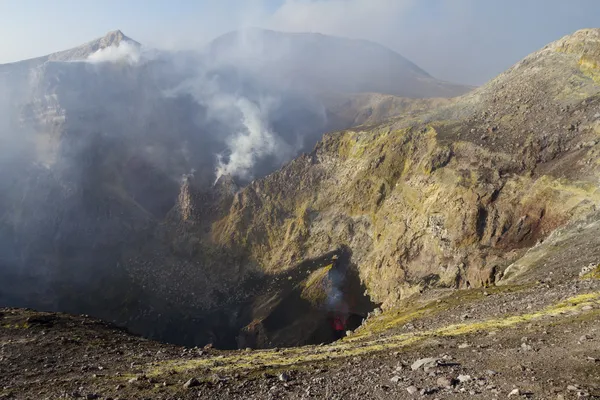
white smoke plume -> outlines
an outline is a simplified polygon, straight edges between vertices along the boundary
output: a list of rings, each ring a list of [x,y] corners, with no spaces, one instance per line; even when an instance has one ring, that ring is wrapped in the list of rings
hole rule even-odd
[[[195,71],[194,76],[175,87],[164,91],[165,96],[175,98],[188,94],[206,111],[205,122],[213,127],[218,126],[218,130],[212,130],[211,135],[214,140],[223,144],[217,154],[211,154],[217,159],[214,168],[215,182],[225,175],[231,176],[246,182],[279,167],[294,157],[302,147],[304,138],[292,129],[284,129],[275,127],[272,121],[285,118],[287,104],[283,92],[258,93],[245,89],[241,83],[232,84],[228,79],[221,80],[207,73],[207,70],[219,71],[222,67],[213,60],[209,60],[212,64]],[[326,117],[313,111],[319,117],[325,119]],[[270,167],[264,167],[266,162]],[[320,108],[315,107],[322,113]]]
[[[291,150],[289,146],[278,137],[269,126],[268,117],[269,106],[273,103],[273,99],[262,100],[258,105],[245,98],[240,98],[231,103],[241,114],[241,121],[244,128],[227,140],[227,145],[230,153],[227,157],[222,154],[218,155],[218,163],[216,169],[216,180],[225,175],[229,175],[243,179],[251,179],[254,167],[258,160],[268,157],[274,157],[279,163],[290,157]]]
[[[333,269],[329,271],[330,286],[327,293],[327,306],[328,310],[342,313],[346,314],[348,310],[348,306],[345,301],[343,292],[342,288],[344,283],[345,277],[345,273],[342,272],[336,269]]]
[[[105,62],[120,63],[126,63],[130,65],[134,65],[139,63],[142,57],[142,52],[139,46],[127,41],[122,41],[116,46],[110,46],[99,50],[89,56],[86,61],[93,63],[101,63]]]

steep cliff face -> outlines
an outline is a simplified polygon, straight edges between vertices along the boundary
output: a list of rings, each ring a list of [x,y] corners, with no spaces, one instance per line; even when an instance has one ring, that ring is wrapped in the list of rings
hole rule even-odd
[[[279,171],[237,193],[228,215],[214,223],[213,237],[216,242],[237,249],[246,249],[251,260],[271,272],[284,270],[300,260],[322,254],[343,245],[348,246],[372,297],[377,301],[390,303],[429,286],[469,287],[490,285],[501,279],[505,268],[528,248],[543,240],[555,229],[570,220],[594,210],[600,200],[597,157],[600,129],[600,87],[594,77],[598,67],[590,61],[598,50],[598,30],[587,30],[569,36],[531,55],[485,86],[443,107],[370,127],[365,126],[325,136],[312,153],[298,158]]]

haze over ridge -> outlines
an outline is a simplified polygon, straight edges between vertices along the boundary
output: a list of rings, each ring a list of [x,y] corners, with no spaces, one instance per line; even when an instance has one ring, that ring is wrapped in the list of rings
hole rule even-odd
[[[25,0],[17,2],[0,1],[0,36],[7,38],[18,37],[22,40],[8,40],[0,53],[0,63],[22,60],[72,47],[117,28],[149,46],[168,49],[198,48],[223,33],[244,27],[253,26],[298,32],[317,32],[347,37],[367,39],[381,43],[405,56],[437,78],[464,84],[481,85],[532,51],[557,38],[582,28],[595,26],[600,4],[593,0],[576,0],[567,2],[556,0],[485,2],[474,0],[435,0],[426,2],[411,0],[253,0],[192,1],[184,0],[165,2],[136,0],[125,2],[110,0],[97,5],[69,0],[50,3]]]

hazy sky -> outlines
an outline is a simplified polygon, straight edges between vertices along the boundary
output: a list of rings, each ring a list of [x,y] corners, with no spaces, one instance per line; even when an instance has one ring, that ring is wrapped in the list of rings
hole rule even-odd
[[[242,27],[255,26],[281,30],[318,32],[377,41],[400,53],[440,79],[472,84],[481,84],[506,69],[526,55],[563,36],[581,28],[600,27],[600,0],[102,0],[0,0],[0,63],[29,58],[72,47],[104,35],[109,30],[120,29],[127,35],[147,45],[163,48],[178,49],[200,46],[220,34]]]

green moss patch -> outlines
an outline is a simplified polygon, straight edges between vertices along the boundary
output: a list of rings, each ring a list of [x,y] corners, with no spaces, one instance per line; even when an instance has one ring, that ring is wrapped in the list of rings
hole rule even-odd
[[[2,328],[7,329],[13,329],[11,330],[20,329],[28,329],[31,327],[29,323],[25,322],[20,323],[4,324],[3,323]]]

